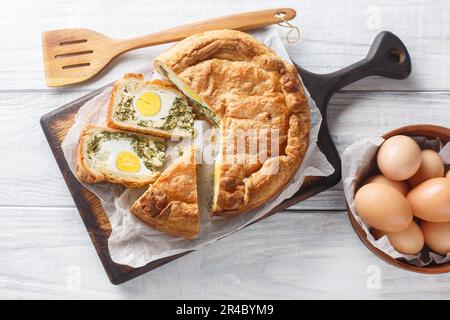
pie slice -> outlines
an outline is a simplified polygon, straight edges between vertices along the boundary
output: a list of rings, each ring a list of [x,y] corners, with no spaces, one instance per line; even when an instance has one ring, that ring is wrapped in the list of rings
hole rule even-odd
[[[149,184],[155,181],[159,175],[164,161],[166,144],[162,139],[145,135],[124,131],[117,130],[93,125],[88,125],[82,132],[79,141],[77,152],[77,163],[76,174],[81,181],[88,183],[110,182],[116,184],[120,184],[130,187],[141,187]]]
[[[165,170],[159,177],[133,205],[131,209],[131,212],[149,226],[172,235],[190,239],[194,238],[199,234],[200,224],[196,180],[196,170],[194,148],[187,151],[174,163]]]
[[[192,109],[187,103],[186,98],[167,80],[163,81],[159,80],[145,81],[142,74],[126,74],[123,78],[115,83],[110,100],[107,121],[109,127],[142,133],[156,135],[161,137],[182,136],[190,136],[193,134],[194,116]]]
[[[213,125],[218,127],[218,151],[215,164],[214,181],[214,198],[212,207],[213,215],[230,215],[245,212],[263,204],[279,193],[289,182],[297,171],[307,150],[310,126],[310,110],[307,98],[295,67],[290,63],[285,61],[264,44],[243,32],[228,30],[215,30],[188,37],[157,57],[155,61],[155,69],[172,82],[185,94],[196,110],[210,120]]]

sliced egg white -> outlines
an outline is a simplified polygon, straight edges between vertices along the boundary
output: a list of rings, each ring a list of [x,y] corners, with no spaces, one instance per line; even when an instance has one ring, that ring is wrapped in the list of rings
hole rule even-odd
[[[205,104],[199,96],[188,86],[178,77],[175,74],[175,73],[166,67],[162,65],[160,67],[164,69],[168,79],[180,90],[184,93],[183,94],[200,104]]]
[[[219,189],[220,183],[219,185],[220,171],[220,166],[222,162],[223,155],[222,144],[222,132],[219,128],[216,133],[216,149],[215,153],[214,172],[214,177],[213,188],[214,192],[213,197],[213,205],[217,202],[219,194]]]
[[[178,89],[183,92],[183,94],[193,101],[197,103],[197,111],[203,115],[216,125],[219,125],[219,120],[216,114],[212,110],[194,90],[186,84],[171,70],[162,63],[159,68],[160,72],[174,84],[175,84]]]
[[[148,169],[142,159],[136,154],[131,145],[131,141],[127,139],[120,139],[116,140],[109,140],[101,142],[100,148],[96,153],[94,158],[90,161],[93,161],[95,166],[100,169],[106,169],[120,175],[135,176],[144,177],[153,175],[153,171]]]
[[[155,121],[163,119],[168,116],[171,109],[175,100],[178,96],[174,92],[161,90],[155,88],[151,90],[141,90],[132,94],[136,97],[133,102],[133,107],[138,115],[139,119]]]

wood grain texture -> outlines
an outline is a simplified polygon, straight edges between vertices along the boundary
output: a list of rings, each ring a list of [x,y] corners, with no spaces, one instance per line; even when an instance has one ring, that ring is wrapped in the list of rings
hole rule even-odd
[[[323,120],[318,133],[317,144],[334,169],[332,173],[326,176],[314,177],[307,177],[297,192],[260,217],[255,223],[284,210],[297,203],[324,191],[337,184],[341,178],[341,161],[329,131],[327,116],[328,105],[331,98],[338,90],[363,78],[373,75],[377,75],[394,79],[403,79],[409,76],[411,72],[411,62],[409,54],[405,46],[399,38],[392,33],[385,31],[378,34],[365,57],[360,59],[351,65],[335,72],[324,75],[315,74],[296,66],[311,97],[322,114]],[[108,239],[111,233],[111,228],[106,214],[102,208],[100,201],[84,188],[70,171],[61,148],[62,141],[72,125],[76,114],[81,107],[93,97],[101,93],[105,88],[100,88],[82,97],[43,116],[40,121],[47,140],[85,225],[110,281],[114,284],[120,284],[159,267],[187,254],[192,251],[185,251],[179,254],[168,256],[155,261],[151,261],[139,268],[133,268],[115,263],[111,258],[108,246]],[[395,52],[397,59],[392,58]],[[85,29],[84,33],[91,33]]]
[[[108,246],[108,239],[111,233],[111,227],[106,214],[97,198],[85,188],[81,184],[70,170],[61,148],[63,140],[72,126],[78,110],[89,100],[102,92],[105,88],[100,88],[43,116],[40,120],[43,131],[73,199],[80,214],[110,281],[114,284],[120,284],[144,273],[153,270],[190,252],[186,251],[182,253],[165,257],[155,261],[151,261],[141,268],[134,268],[116,263],[111,259]],[[371,48],[371,58],[362,60],[350,67],[329,76],[321,76],[302,70],[304,83],[311,89],[310,93],[321,113],[325,115],[330,97],[340,88],[350,83],[372,74],[383,74],[387,69],[390,77],[403,78],[409,75],[411,67],[409,57],[406,58],[403,64],[392,62],[387,52],[394,49],[401,50],[407,56],[406,51],[398,38],[391,34],[385,32],[377,37],[376,45]],[[339,182],[341,169],[339,157],[330,136],[327,123],[323,121],[318,136],[318,144],[334,169],[333,173],[325,177],[309,177],[305,179],[301,187],[295,194],[278,205],[254,222],[262,220],[273,214],[278,213],[299,202],[326,190]],[[396,49],[399,45],[403,49]],[[318,82],[321,86],[315,86]]]
[[[42,35],[42,42],[44,61],[45,78],[47,86],[54,87],[79,83],[90,79],[96,75],[114,58],[128,51],[145,47],[169,43],[181,40],[189,36],[210,30],[220,29],[251,30],[283,22],[278,16],[282,12],[284,21],[288,21],[295,17],[295,10],[288,8],[277,8],[273,9],[246,12],[215,18],[205,19],[201,21],[182,25],[172,28],[133,38],[119,40],[111,38],[96,31],[83,28],[69,28],[46,31]]]
[[[75,209],[0,208],[0,250],[9,257],[0,263],[1,298],[71,298],[128,299],[139,298],[154,299],[171,298],[212,299],[245,298],[250,297],[272,299],[295,298],[394,298],[439,298],[448,296],[450,275],[430,276],[418,275],[399,270],[380,261],[364,247],[353,233],[345,212],[291,212],[276,215],[250,227],[244,232],[240,232],[129,282],[121,286],[112,286],[107,279]],[[379,268],[381,281],[379,289],[368,289],[367,284],[371,270]]]
[[[0,204],[11,206],[52,206],[65,207],[74,205],[44,137],[39,125],[39,117],[62,105],[80,97],[83,93],[65,91],[61,94],[44,92],[29,93],[23,92],[4,93],[0,95],[0,108],[4,115],[0,118],[0,134],[4,137],[0,143],[2,150],[12,150],[7,157],[0,157]],[[450,93],[439,93],[435,92],[415,93],[346,92],[339,93],[332,98],[328,112],[330,131],[340,153],[357,140],[370,135],[380,135],[394,128],[413,123],[429,123],[446,126],[450,123],[450,114],[448,110],[450,103]],[[345,210],[342,188],[339,184],[331,190],[292,207],[296,209],[315,210]]]
[[[279,0],[275,5],[295,8],[298,14],[294,21],[301,29],[302,41],[295,45],[286,44],[290,56],[301,66],[315,72],[331,72],[352,63],[366,53],[373,38],[382,30],[389,30],[397,34],[406,44],[411,52],[414,65],[412,77],[404,82],[388,81],[378,78],[367,79],[350,88],[360,90],[448,90],[450,86],[449,74],[450,66],[447,62],[447,54],[450,50],[449,25],[450,9],[445,0],[437,0],[432,2],[401,0],[395,2],[384,0],[346,0],[338,2],[331,0],[314,1]],[[0,77],[3,89],[46,89],[42,64],[41,31],[53,29],[81,27],[93,29],[115,38],[128,38],[194,21],[214,16],[274,7],[273,1],[265,0],[254,1],[250,0],[234,1],[221,0],[203,3],[199,2],[188,5],[178,0],[166,0],[163,5],[153,6],[141,0],[130,1],[125,7],[120,1],[105,2],[97,0],[84,4],[76,0],[63,0],[59,1],[45,0],[36,5],[24,0],[14,1],[3,1],[0,8],[2,48],[0,55]],[[121,57],[109,67],[102,77],[81,87],[91,90],[111,82],[119,75],[136,69],[148,63],[148,57],[156,55],[165,45],[129,53]],[[14,25],[14,36],[10,31],[10,25]],[[285,34],[286,30],[280,27],[280,33]]]
[[[270,298],[429,298],[442,299],[450,296],[448,275],[428,276],[413,274],[392,267],[379,260],[361,244],[352,230],[344,213],[335,214],[335,210],[346,210],[340,185],[295,207],[306,211],[276,215],[206,248],[119,287],[110,285],[98,259],[39,127],[40,116],[145,64],[165,46],[139,50],[120,57],[96,80],[77,87],[48,90],[44,82],[40,33],[48,29],[81,27],[92,28],[113,37],[126,38],[213,16],[273,7],[274,3],[268,0],[216,1],[212,2],[168,0],[157,7],[144,0],[129,0],[127,7],[120,1],[43,0],[38,2],[20,0],[0,2],[0,36],[2,40],[0,55],[0,109],[3,113],[0,119],[1,146],[0,169],[0,251],[4,257],[0,263],[0,298],[126,298]],[[397,33],[407,45],[413,60],[413,75],[405,81],[386,80],[375,77],[361,81],[332,98],[329,113],[331,132],[340,153],[353,142],[370,134],[380,134],[409,123],[431,123],[449,126],[450,52],[449,7],[447,1],[327,0],[320,1],[306,0],[300,1],[277,1],[277,6],[293,7],[299,12],[296,21],[302,31],[302,41],[295,45],[286,44],[289,53],[297,63],[311,71],[330,72],[352,63],[366,53],[373,38],[382,29]],[[368,290],[366,285],[372,265],[381,270],[381,289]],[[82,274],[80,289],[71,279],[78,271]],[[279,28],[281,35],[287,32]]]

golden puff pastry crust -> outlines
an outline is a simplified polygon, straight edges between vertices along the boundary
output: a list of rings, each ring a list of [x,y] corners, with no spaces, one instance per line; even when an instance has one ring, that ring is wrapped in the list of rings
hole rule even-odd
[[[79,180],[86,183],[91,183],[110,182],[110,183],[123,185],[132,188],[138,188],[149,184],[155,181],[161,173],[157,170],[149,177],[141,177],[137,176],[133,177],[129,176],[125,177],[111,170],[105,169],[98,169],[89,162],[87,150],[89,142],[96,133],[105,131],[113,133],[122,131],[103,127],[94,125],[88,125],[83,130],[80,136],[77,151],[77,155],[76,174]],[[154,140],[163,141],[155,137]],[[135,134],[141,136],[143,135]]]
[[[216,30],[188,37],[157,57],[154,67],[164,75],[173,74],[197,96],[220,120],[222,146],[219,158],[223,158],[227,153],[226,149],[237,142],[229,137],[229,132],[235,130],[247,130],[252,129],[261,132],[275,130],[278,135],[278,156],[269,150],[269,158],[237,163],[221,160],[216,165],[215,182],[216,186],[213,207],[213,215],[228,215],[244,212],[261,205],[276,195],[286,186],[298,169],[307,150],[310,126],[310,110],[307,98],[295,67],[282,59],[267,46],[245,33],[231,30]],[[238,151],[232,151],[231,156],[239,156]]]
[[[133,205],[131,209],[131,212],[149,226],[172,235],[182,237],[188,239],[193,239],[198,235],[200,227],[200,223],[197,192],[196,171],[194,152],[194,147],[190,151],[186,153],[174,163],[167,168],[159,177]]]

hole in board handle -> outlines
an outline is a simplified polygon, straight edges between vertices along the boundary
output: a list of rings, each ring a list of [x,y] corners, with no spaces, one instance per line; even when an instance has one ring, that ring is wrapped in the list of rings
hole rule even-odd
[[[400,64],[404,62],[406,57],[405,53],[400,51],[401,50],[394,49],[389,52],[389,57],[396,63]]]

